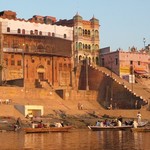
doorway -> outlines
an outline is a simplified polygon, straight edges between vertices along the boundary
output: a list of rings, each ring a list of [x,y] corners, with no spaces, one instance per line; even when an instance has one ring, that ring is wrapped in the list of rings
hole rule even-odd
[[[41,81],[45,80],[44,79],[44,73],[42,72],[38,72],[38,79]]]

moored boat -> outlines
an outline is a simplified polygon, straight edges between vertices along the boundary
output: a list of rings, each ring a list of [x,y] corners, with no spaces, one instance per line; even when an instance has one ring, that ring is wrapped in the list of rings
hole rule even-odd
[[[73,127],[71,126],[65,126],[63,127],[53,127],[39,128],[24,128],[23,130],[27,133],[40,133],[53,132],[67,132]]]
[[[138,127],[143,127],[147,125],[148,123],[148,121],[144,121],[146,122],[142,122],[138,123]]]
[[[102,127],[98,126],[88,126],[89,129],[93,131],[102,131],[113,130],[111,131],[115,130],[113,131],[125,130],[129,130],[133,127],[131,126],[106,126]]]

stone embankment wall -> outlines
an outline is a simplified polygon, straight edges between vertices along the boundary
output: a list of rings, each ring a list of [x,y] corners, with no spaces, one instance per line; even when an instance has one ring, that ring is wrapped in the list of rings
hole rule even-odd
[[[88,70],[88,79],[89,89],[92,90],[98,91],[97,101],[98,101],[105,107],[109,107],[110,104],[112,104],[114,108],[128,109],[141,108],[141,106],[143,103],[143,102],[140,97],[138,97],[135,95],[134,95],[132,91],[124,87],[124,85],[117,81],[118,80],[114,78],[114,74],[110,72],[108,74],[102,71],[97,69],[98,68],[89,67]],[[79,89],[86,89],[86,68],[83,66],[81,70],[81,75],[79,81]],[[123,79],[120,79],[122,83],[125,82]],[[137,105],[135,106],[136,101],[137,101]],[[131,89],[133,88],[131,87],[130,87]]]

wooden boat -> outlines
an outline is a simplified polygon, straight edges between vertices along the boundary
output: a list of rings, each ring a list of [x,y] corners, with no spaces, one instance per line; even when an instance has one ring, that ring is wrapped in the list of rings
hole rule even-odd
[[[150,132],[150,128],[132,128],[131,131],[136,132]]]
[[[138,125],[138,127],[143,127],[147,125],[148,123],[148,121],[144,121],[146,122],[140,122]]]
[[[88,126],[89,129],[93,131],[106,131],[110,130],[113,131],[126,130],[131,130],[132,126],[128,126],[130,125],[126,126],[109,126],[105,127],[107,126],[102,127],[98,126]]]
[[[27,133],[40,133],[53,132],[67,132],[73,127],[69,126],[65,126],[63,127],[53,127],[39,128],[24,128],[23,130]]]

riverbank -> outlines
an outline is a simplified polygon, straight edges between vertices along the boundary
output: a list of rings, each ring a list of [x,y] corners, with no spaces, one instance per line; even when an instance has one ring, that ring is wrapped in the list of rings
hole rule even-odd
[[[105,113],[103,113],[103,115],[97,114],[96,115],[94,111],[91,113],[80,114],[76,114],[70,115],[71,114],[66,114],[63,112],[56,115],[52,114],[46,115],[47,116],[38,117],[34,117],[31,121],[31,119],[24,118],[22,119],[21,117],[21,126],[24,127],[31,126],[31,124],[34,120],[34,122],[39,122],[42,120],[43,123],[47,123],[52,124],[56,122],[62,122],[62,120],[65,125],[70,125],[74,127],[72,128],[79,129],[86,129],[88,125],[95,125],[98,120],[103,121],[106,119],[111,120],[113,120],[117,118],[121,115],[123,119],[123,121],[127,120],[131,120],[136,119],[136,115],[134,115],[133,111],[131,112],[129,113],[129,111],[131,110],[127,110],[121,111],[123,113],[117,114],[119,113],[119,110],[117,111],[114,110],[115,114],[115,116],[112,112],[111,115],[108,113],[106,113],[111,111],[105,111]],[[14,130],[14,125],[16,122],[17,118],[8,116],[1,116],[0,119],[0,130],[2,131],[7,130],[5,131],[10,131]],[[145,118],[143,117],[142,120],[144,121],[146,120],[150,122],[150,118]],[[146,114],[144,115],[144,113],[141,115],[145,116],[147,116],[149,113],[149,111],[145,111]],[[128,113],[131,114],[129,116]],[[136,109],[135,114],[137,111]],[[127,115],[125,116],[126,113]],[[102,114],[102,112],[100,113]]]

